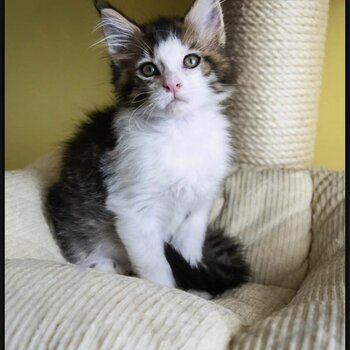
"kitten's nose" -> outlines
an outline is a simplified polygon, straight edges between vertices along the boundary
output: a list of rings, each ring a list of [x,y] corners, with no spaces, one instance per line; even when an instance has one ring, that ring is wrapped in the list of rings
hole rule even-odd
[[[173,82],[165,82],[163,86],[166,91],[174,93],[178,91],[182,86],[181,82],[177,81]]]

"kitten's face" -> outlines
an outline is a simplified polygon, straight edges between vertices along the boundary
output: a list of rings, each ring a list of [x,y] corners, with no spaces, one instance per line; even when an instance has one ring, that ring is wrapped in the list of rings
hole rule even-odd
[[[146,114],[156,114],[160,112],[173,113],[186,112],[208,104],[218,103],[229,97],[231,89],[229,83],[229,66],[227,58],[223,55],[222,51],[225,41],[225,36],[221,8],[217,0],[197,0],[187,15],[184,20],[176,20],[162,19],[150,24],[141,27],[134,24],[121,14],[104,3],[99,7],[102,17],[102,24],[112,61],[114,72],[114,82],[117,88],[121,92],[124,103],[141,111]]]

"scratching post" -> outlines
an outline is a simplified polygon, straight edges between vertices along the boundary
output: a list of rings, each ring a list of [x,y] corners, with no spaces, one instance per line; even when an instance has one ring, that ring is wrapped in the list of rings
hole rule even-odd
[[[328,0],[225,0],[223,4],[227,35],[227,47],[236,71],[236,81],[235,94],[230,110],[234,128],[234,145],[237,163],[272,167],[270,166],[298,168],[310,166],[313,159],[315,135],[321,79],[328,11]]]

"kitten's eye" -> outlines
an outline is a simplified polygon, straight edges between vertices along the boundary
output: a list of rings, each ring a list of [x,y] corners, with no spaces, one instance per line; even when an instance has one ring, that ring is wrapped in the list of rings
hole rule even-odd
[[[145,77],[151,77],[155,75],[159,75],[160,74],[158,69],[155,64],[151,63],[153,62],[148,62],[141,65],[140,70]]]
[[[185,67],[188,68],[192,69],[198,66],[200,62],[200,57],[198,55],[194,54],[190,54],[186,56],[185,57],[183,62]]]

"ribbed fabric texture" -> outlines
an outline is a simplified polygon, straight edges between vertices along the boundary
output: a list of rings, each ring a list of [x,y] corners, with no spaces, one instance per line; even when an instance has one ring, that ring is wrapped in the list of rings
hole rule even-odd
[[[236,172],[226,180],[222,196],[218,198],[214,206],[212,218],[214,225],[225,229],[226,234],[238,237],[248,246],[247,253],[252,268],[254,282],[296,289],[304,278],[307,268],[307,258],[310,247],[311,237],[310,229],[311,219],[312,182],[309,171],[277,170],[252,170],[244,169]]]
[[[282,349],[305,350],[316,349],[345,349],[345,282],[344,215],[344,173],[323,170],[313,170],[311,174],[314,189],[312,202],[313,218],[311,227],[312,237],[310,252],[308,256],[309,268],[305,279],[289,304],[249,328],[237,333],[233,338],[231,344],[231,350]],[[283,255],[276,258],[283,260]]]
[[[343,172],[334,172],[324,169],[311,172],[313,178],[314,186],[314,192],[312,204],[313,217],[312,224],[312,229],[314,233],[313,238],[314,243],[313,248],[310,254],[310,263],[312,269],[323,262],[328,260],[338,252],[340,248],[344,246],[345,216],[345,204],[344,200],[345,194],[345,181]]]
[[[5,239],[6,245],[5,258],[33,258],[47,260],[64,261],[63,257],[60,255],[58,247],[48,233],[49,227],[46,221],[42,205],[42,192],[44,179],[39,172],[33,169],[24,171],[23,170],[9,171],[5,173]]]
[[[121,349],[138,349],[142,350],[163,349],[224,349],[229,340],[232,330],[238,329],[240,322],[231,311],[192,295],[175,289],[166,289],[139,279],[92,271],[81,273],[73,266],[38,260],[17,260],[7,260],[6,267],[6,349],[27,350],[52,349],[98,349],[102,350]]]
[[[236,162],[247,164],[300,168],[311,165],[313,158],[316,125],[328,12],[328,0],[229,0],[222,3],[227,35],[227,46],[237,78],[234,96],[230,111],[233,123],[234,146],[236,150]]]
[[[322,170],[309,171],[236,169],[226,181],[222,195],[218,197],[212,212],[212,223],[224,227],[227,234],[238,236],[247,247],[247,255],[253,269],[251,282],[236,290],[228,291],[214,300],[208,301],[188,293],[159,286],[140,279],[93,271],[78,272],[75,266],[65,263],[53,241],[41,210],[41,199],[44,179],[36,169],[29,169],[6,173],[5,211],[6,219],[6,263],[5,338],[7,350],[36,349],[143,349],[235,349],[264,350],[271,349],[320,350],[344,348],[344,174]]]

